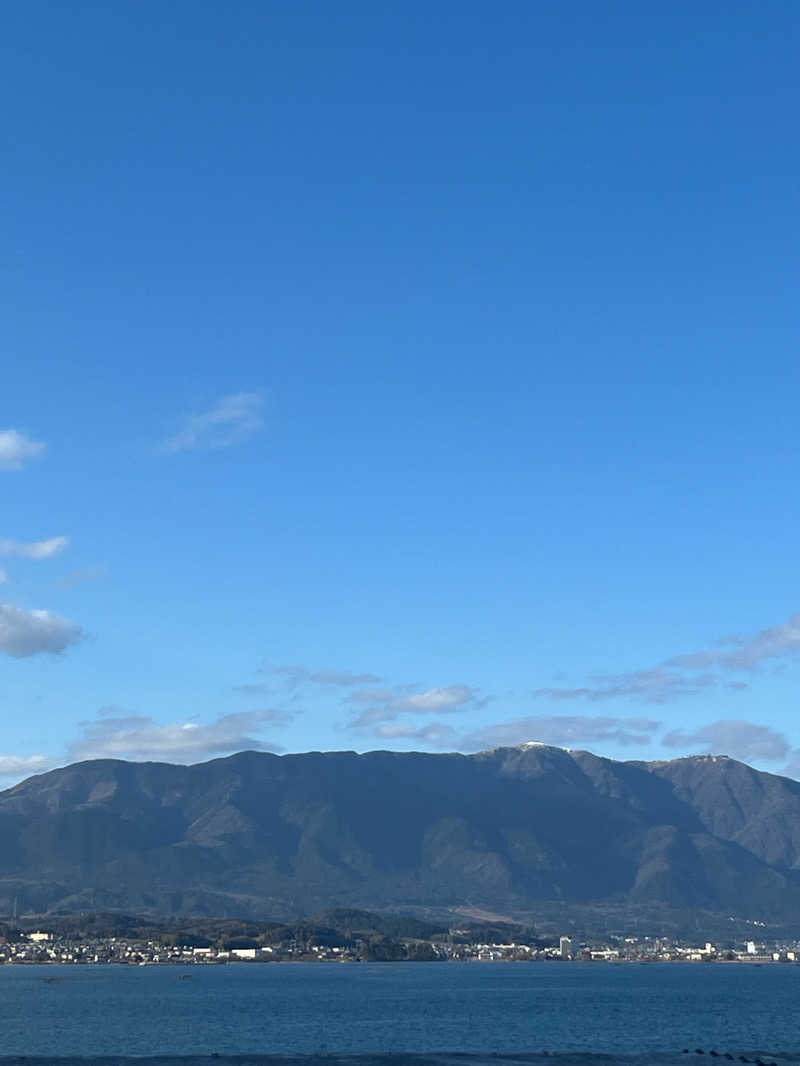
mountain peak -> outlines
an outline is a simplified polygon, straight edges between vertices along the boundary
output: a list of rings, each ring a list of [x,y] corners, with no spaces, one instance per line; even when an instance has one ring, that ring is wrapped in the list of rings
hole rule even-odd
[[[116,761],[85,762],[37,776],[0,794],[0,912],[10,913],[16,896],[22,911],[106,909],[282,919],[336,906],[388,909],[401,907],[456,908],[468,905],[507,914],[533,914],[546,903],[697,908],[762,919],[800,920],[800,783],[754,770],[721,774],[711,764],[739,765],[723,756],[699,756],[665,762],[617,762],[530,741],[470,757],[396,752],[295,754],[282,757],[256,752],[190,766]]]

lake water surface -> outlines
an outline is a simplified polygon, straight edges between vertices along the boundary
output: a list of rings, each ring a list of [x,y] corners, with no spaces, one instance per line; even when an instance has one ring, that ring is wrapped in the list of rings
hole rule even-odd
[[[498,1055],[539,1062],[544,1050],[564,1061],[711,1063],[708,1054],[701,1060],[694,1049],[800,1062],[800,966],[645,964],[311,964],[293,963],[212,967],[22,966],[0,968],[0,1055],[5,1057],[234,1056],[324,1056],[332,1062],[347,1056],[401,1056],[417,1053],[468,1062]]]

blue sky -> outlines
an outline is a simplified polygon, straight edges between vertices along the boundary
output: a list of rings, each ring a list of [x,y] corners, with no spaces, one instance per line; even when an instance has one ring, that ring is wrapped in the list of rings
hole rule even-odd
[[[4,312],[0,318],[0,692],[3,781],[76,758],[106,755],[193,761],[247,747],[466,750],[534,739],[626,758],[663,758],[721,750],[775,770],[800,765],[796,708],[800,630],[797,572],[798,325],[798,8],[792,3],[249,3],[121,3],[16,4],[0,46],[8,106],[3,114]]]

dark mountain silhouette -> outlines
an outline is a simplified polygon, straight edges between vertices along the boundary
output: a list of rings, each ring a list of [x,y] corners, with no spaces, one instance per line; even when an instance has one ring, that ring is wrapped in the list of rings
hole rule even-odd
[[[250,751],[192,766],[100,760],[84,762],[36,776],[0,794],[0,912],[31,912],[118,909],[143,913],[231,915],[283,919],[333,907],[452,909],[470,907],[507,915],[534,913],[538,902],[694,908],[772,922],[800,919],[800,784],[723,757],[693,757],[664,762],[620,762],[538,744],[469,755],[378,752],[331,752],[281,756]]]

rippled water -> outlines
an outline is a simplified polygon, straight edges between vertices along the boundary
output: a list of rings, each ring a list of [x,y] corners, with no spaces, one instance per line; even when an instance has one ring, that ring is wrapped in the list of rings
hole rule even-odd
[[[800,1062],[800,967],[778,966],[648,964],[630,965],[534,963],[506,964],[403,964],[335,965],[297,963],[216,967],[0,967],[0,1054],[5,1057],[48,1057],[201,1056],[237,1057],[238,1066],[271,1056],[316,1056],[341,1066],[354,1055],[404,1066],[482,1062],[492,1056],[503,1063],[542,1063],[555,1058],[560,1066],[593,1060],[599,1063],[710,1063],[709,1050],[730,1054]]]

